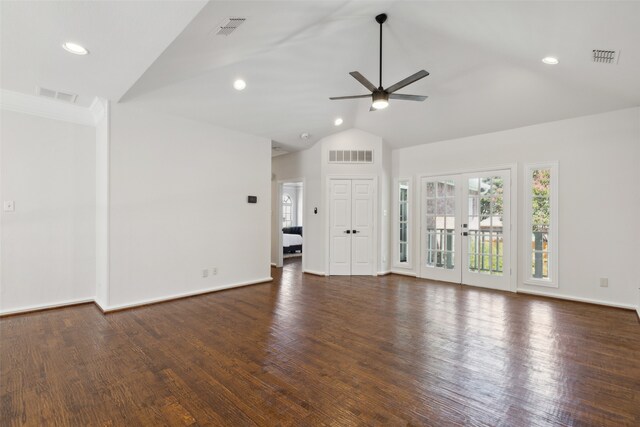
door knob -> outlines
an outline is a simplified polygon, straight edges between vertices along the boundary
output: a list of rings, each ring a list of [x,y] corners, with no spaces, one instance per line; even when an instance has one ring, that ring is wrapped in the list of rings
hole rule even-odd
[[[466,231],[461,234],[464,236],[468,236],[468,231],[467,233]]]
[[[356,230],[352,230],[352,233],[355,234],[360,233],[360,231]]]
[[[349,234],[351,233],[351,230],[345,230],[344,233]]]

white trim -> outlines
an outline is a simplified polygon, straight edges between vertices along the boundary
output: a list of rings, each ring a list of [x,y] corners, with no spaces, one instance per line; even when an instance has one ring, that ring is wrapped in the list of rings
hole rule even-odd
[[[396,270],[392,269],[391,272],[391,274],[395,274],[400,275],[411,277],[418,278],[417,274],[413,271],[408,271]]]
[[[94,298],[87,299],[69,300],[51,304],[47,304],[35,305],[23,307],[16,309],[6,310],[0,311],[0,317],[11,315],[31,312],[63,307],[76,305],[95,302]]]
[[[331,180],[372,180],[373,184],[373,227],[372,240],[373,244],[372,263],[372,276],[376,276],[376,270],[379,265],[379,257],[380,249],[378,246],[378,237],[379,233],[378,226],[379,220],[378,205],[379,190],[378,179],[378,175],[374,174],[362,174],[364,175],[350,174],[345,175],[339,174],[328,174],[324,182],[325,204],[328,213],[325,216],[325,231],[324,235],[325,243],[325,267],[326,275],[330,277],[330,248],[331,244],[330,231],[330,214]]]
[[[271,267],[276,267],[277,268],[278,267],[276,263],[271,262],[271,264],[270,262]]]
[[[524,222],[523,229],[523,283],[527,285],[554,288],[559,288],[558,265],[559,254],[558,223],[559,219],[558,204],[558,188],[559,166],[557,161],[529,163],[523,165],[524,184],[523,217]],[[535,169],[550,169],[550,189],[551,193],[550,200],[550,218],[549,241],[551,248],[548,257],[548,279],[539,279],[531,277],[531,270],[532,248],[531,250],[532,208],[531,202],[532,194],[532,182],[531,171]]]
[[[230,284],[189,292],[171,295],[169,296],[136,301],[137,302],[110,306],[100,308],[106,313],[113,311],[125,309],[173,300],[188,297],[200,295],[233,288],[258,284],[273,281],[272,277]]]
[[[376,273],[376,276],[384,276],[390,274],[391,274],[391,270],[384,270],[386,271],[381,271]]]
[[[325,277],[328,276],[326,273],[318,271],[310,270],[303,269],[303,273],[319,276]]]
[[[553,298],[586,303],[600,305],[632,310],[636,309],[636,305],[618,303],[607,301],[585,298],[577,297],[566,295],[533,290],[518,289],[517,293]]]
[[[89,126],[95,126],[95,120],[92,111],[88,108],[66,103],[63,101],[54,100],[33,95],[10,91],[2,89],[0,96],[0,109],[33,115],[51,119],[57,120]]]

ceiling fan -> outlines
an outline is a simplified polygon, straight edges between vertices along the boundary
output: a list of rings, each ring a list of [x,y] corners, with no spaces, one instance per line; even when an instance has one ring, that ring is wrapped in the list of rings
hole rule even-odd
[[[429,75],[427,71],[421,70],[385,89],[382,85],[382,25],[387,19],[387,15],[383,13],[375,17],[376,22],[380,25],[380,46],[379,50],[380,54],[379,65],[379,86],[377,88],[358,71],[348,73],[365,86],[372,94],[335,97],[328,98],[332,100],[354,99],[372,97],[372,103],[370,111],[387,108],[390,99],[417,101],[424,101],[428,96],[400,94],[394,92]]]

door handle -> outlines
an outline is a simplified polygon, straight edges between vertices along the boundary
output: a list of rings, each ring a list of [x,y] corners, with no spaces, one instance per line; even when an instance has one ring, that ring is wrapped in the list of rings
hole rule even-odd
[[[355,234],[360,233],[360,231],[356,230],[352,230],[352,233]]]
[[[465,232],[460,233],[464,236],[468,236],[468,232],[465,231]]]
[[[351,230],[345,230],[344,233],[349,234],[351,233]]]

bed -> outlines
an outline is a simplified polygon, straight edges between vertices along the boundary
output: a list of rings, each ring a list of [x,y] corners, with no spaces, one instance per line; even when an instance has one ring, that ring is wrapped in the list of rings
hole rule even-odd
[[[302,226],[295,226],[293,227],[286,227],[282,229],[283,235],[283,253],[288,254],[293,253],[302,252],[302,245],[303,241],[302,236]]]

